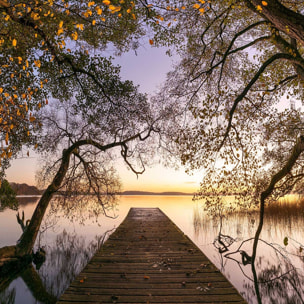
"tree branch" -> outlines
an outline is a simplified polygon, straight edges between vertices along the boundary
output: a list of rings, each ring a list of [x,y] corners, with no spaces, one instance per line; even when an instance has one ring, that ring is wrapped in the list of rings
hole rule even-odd
[[[232,107],[229,112],[229,118],[227,127],[220,145],[219,150],[222,148],[229,133],[232,125],[233,116],[236,109],[240,101],[242,101],[245,96],[262,74],[268,66],[274,62],[275,61],[280,59],[284,59],[289,61],[293,63],[298,61],[291,55],[282,53],[279,53],[274,55],[264,62],[257,72],[255,74],[251,80],[237,97],[234,101]]]

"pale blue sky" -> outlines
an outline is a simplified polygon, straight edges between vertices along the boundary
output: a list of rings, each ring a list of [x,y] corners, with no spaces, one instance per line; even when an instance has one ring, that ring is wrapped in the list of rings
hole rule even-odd
[[[169,72],[174,60],[165,54],[165,49],[152,47],[148,45],[137,50],[137,56],[133,50],[125,54],[115,60],[115,63],[121,65],[121,74],[122,78],[131,80],[136,84],[140,85],[140,91],[147,93],[152,95],[166,78],[167,71]],[[147,168],[145,173],[137,178],[133,173],[128,170],[122,163],[118,163],[118,167],[124,190],[160,191],[175,191],[194,192],[199,188],[200,174],[189,176],[185,174],[183,169],[177,171],[165,168],[161,164],[151,168]],[[35,185],[35,172],[38,168],[37,159],[32,151],[29,158],[25,157],[14,161],[12,166],[7,172],[8,181],[21,183],[25,182],[29,184]]]

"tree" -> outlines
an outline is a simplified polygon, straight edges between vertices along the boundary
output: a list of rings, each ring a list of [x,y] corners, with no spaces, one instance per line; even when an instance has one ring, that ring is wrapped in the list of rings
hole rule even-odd
[[[8,181],[7,180],[3,180],[3,181],[0,188],[0,212],[7,208],[12,208],[10,209],[17,210],[18,208],[18,202],[16,198],[16,193],[11,187]]]
[[[297,141],[301,141],[302,117],[301,113],[295,109],[289,110],[289,105],[281,103],[291,96],[295,100],[303,100],[303,28],[303,1],[230,1],[212,2],[200,1],[189,8],[185,3],[185,12],[168,10],[164,18],[179,18],[181,42],[185,41],[180,49],[181,62],[170,75],[164,89],[168,98],[175,99],[190,110],[188,114],[188,126],[182,125],[181,132],[175,138],[180,148],[182,162],[187,165],[190,170],[201,166],[206,167],[206,181],[202,185],[201,194],[215,191],[222,192],[227,191],[251,194],[254,189],[259,193],[266,188],[272,176],[285,165]],[[290,179],[283,181],[287,192],[293,184]],[[301,170],[301,164],[297,162],[293,170]],[[297,174],[291,179],[298,182],[301,175]],[[176,2],[172,1],[171,9]],[[291,174],[290,167],[287,174]],[[216,159],[217,165],[213,166]]]
[[[48,108],[40,111],[39,118],[44,128],[36,134],[37,151],[42,152],[47,161],[40,179],[48,185],[39,202],[31,219],[14,250],[9,251],[15,256],[21,256],[30,254],[38,234],[41,222],[51,199],[55,193],[59,191],[68,196],[73,195],[73,204],[79,203],[81,199],[90,199],[92,194],[97,200],[98,205],[105,214],[115,201],[115,196],[120,192],[120,184],[111,163],[110,151],[119,149],[122,157],[131,170],[136,174],[143,173],[149,157],[148,153],[155,150],[143,143],[155,132],[158,132],[158,124],[161,114],[157,113],[156,108],[152,111],[146,96],[138,91],[131,81],[121,81],[119,77],[119,69],[113,67],[107,59],[97,57],[94,66],[94,76],[78,83],[79,87],[72,85],[75,91],[74,97],[64,103],[54,101]],[[83,90],[88,90],[89,98],[83,98]],[[103,90],[95,82],[104,83]],[[67,82],[67,90],[70,86],[70,82]],[[81,88],[84,82],[86,87]],[[95,81],[91,81],[95,77]]]
[[[267,0],[238,0],[234,1],[198,1],[190,8],[185,1],[183,13],[170,8],[164,16],[166,20],[176,18],[180,25],[180,40],[183,44],[180,50],[181,62],[170,75],[164,90],[169,98],[174,99],[189,111],[187,125],[181,125],[179,135],[173,135],[173,139],[177,142],[183,164],[187,165],[189,170],[202,167],[206,170],[197,198],[207,197],[207,205],[211,211],[217,209],[217,203],[214,194],[238,194],[238,202],[247,205],[260,203],[261,213],[260,225],[257,231],[252,259],[254,264],[257,241],[263,225],[263,211],[265,203],[302,186],[304,173],[302,152],[304,148],[303,127],[303,114],[293,107],[289,109],[288,99],[292,98],[294,102],[303,101],[304,87],[304,30],[303,1]],[[169,4],[174,8],[175,0]]]
[[[65,81],[76,76],[78,82],[87,77],[92,77],[92,73],[79,65],[79,60],[89,61],[93,53],[101,55],[108,47],[114,48],[114,53],[118,54],[126,50],[135,49],[139,46],[141,37],[145,34],[147,29],[144,20],[148,19],[149,8],[140,1],[96,0],[97,1],[49,0],[12,1],[6,0],[0,0],[0,9],[1,18],[0,27],[0,50],[2,55],[0,63],[1,67],[0,80],[0,113],[1,167],[4,171],[9,164],[9,159],[17,155],[25,143],[34,148],[36,144],[31,135],[41,128],[41,124],[37,120],[33,113],[47,105],[53,97],[68,101],[74,89],[69,88],[68,93],[63,90]],[[57,92],[58,88],[61,95]]]
[[[183,111],[183,119],[174,120],[174,127],[170,129],[168,139],[175,142],[183,164],[187,166],[189,171],[201,167],[205,168],[205,174],[197,198],[205,197],[210,212],[218,210],[218,201],[215,194],[237,194],[237,204],[231,205],[230,209],[240,206],[260,205],[260,223],[256,233],[252,260],[254,264],[258,239],[263,226],[264,204],[302,186],[303,180],[303,158],[302,153],[304,148],[303,125],[303,114],[293,106],[289,109],[288,98],[292,97],[292,105],[303,100],[304,68],[304,57],[303,39],[304,35],[303,16],[303,1],[254,0],[204,1],[173,1],[154,1],[146,6],[153,7],[153,16],[158,24],[170,27],[175,36],[174,42],[181,61],[169,75],[160,97],[167,101],[179,105]],[[169,43],[165,39],[161,40],[156,28],[156,36],[149,43],[158,45]],[[252,269],[256,276],[254,265]]]
[[[114,45],[118,53],[138,46],[138,40],[144,33],[144,27],[141,23],[150,11],[149,7],[139,1],[136,6],[133,1],[52,1],[29,1],[25,3],[17,1],[0,1],[0,8],[3,14],[1,49],[5,55],[2,73],[1,92],[5,108],[2,108],[2,142],[3,146],[2,161],[3,170],[9,163],[9,159],[18,152],[25,143],[36,148],[38,152],[54,155],[61,150],[61,155],[52,163],[47,163],[44,179],[48,177],[49,185],[40,200],[35,211],[18,244],[1,250],[0,255],[6,257],[27,255],[31,253],[44,213],[54,193],[60,190],[67,194],[76,192],[84,195],[95,194],[101,207],[106,211],[111,202],[111,197],[120,190],[117,178],[104,155],[110,150],[120,148],[121,155],[128,166],[136,174],[143,174],[148,158],[144,156],[148,148],[141,144],[154,132],[159,132],[159,118],[168,112],[166,107],[159,108],[163,114],[158,113],[158,106],[152,111],[145,95],[139,93],[137,88],[129,81],[121,81],[118,68],[112,66],[111,59],[106,59],[102,52],[110,45]],[[51,103],[55,103],[54,99],[58,99],[56,111],[42,112],[42,108]],[[134,159],[140,165],[139,170],[130,159]]]

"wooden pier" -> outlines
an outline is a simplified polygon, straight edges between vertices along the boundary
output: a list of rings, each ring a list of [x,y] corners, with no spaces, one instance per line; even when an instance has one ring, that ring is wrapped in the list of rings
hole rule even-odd
[[[101,248],[61,297],[57,303],[83,303],[93,303],[97,304],[106,303],[205,303],[246,303],[239,293],[209,260],[179,228],[158,208],[131,208],[127,217]]]

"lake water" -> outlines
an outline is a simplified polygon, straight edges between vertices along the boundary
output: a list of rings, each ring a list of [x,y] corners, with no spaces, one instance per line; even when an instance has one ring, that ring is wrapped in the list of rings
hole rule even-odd
[[[70,210],[67,217],[63,215],[67,212],[63,211],[58,213],[50,212],[44,219],[36,246],[42,247],[47,251],[46,260],[38,270],[35,266],[29,268],[12,278],[7,278],[5,285],[1,283],[6,278],[1,278],[0,283],[0,303],[6,304],[11,303],[53,303],[64,291],[70,283],[86,264],[100,245],[106,238],[123,220],[131,207],[159,207],[208,257],[224,274],[249,303],[257,303],[250,263],[245,266],[242,262],[242,251],[250,255],[252,251],[252,240],[246,241],[254,236],[258,221],[258,214],[236,214],[225,217],[222,222],[222,240],[226,245],[231,244],[226,253],[220,253],[218,248],[220,244],[214,241],[218,235],[220,227],[219,221],[208,217],[203,210],[203,202],[193,202],[191,196],[122,196],[112,215],[118,216],[113,219],[92,213],[89,208]],[[304,242],[304,219],[303,212],[291,215],[283,212],[283,215],[270,215],[266,218],[258,249],[256,264],[259,282],[259,286],[262,297],[262,303],[303,303],[304,299],[304,259],[302,249]],[[16,220],[16,211],[6,210],[0,213],[0,247],[15,244],[21,234],[21,229]],[[20,211],[24,210],[26,220],[31,217],[38,198],[20,198]],[[288,246],[284,245],[284,237],[288,237]]]

